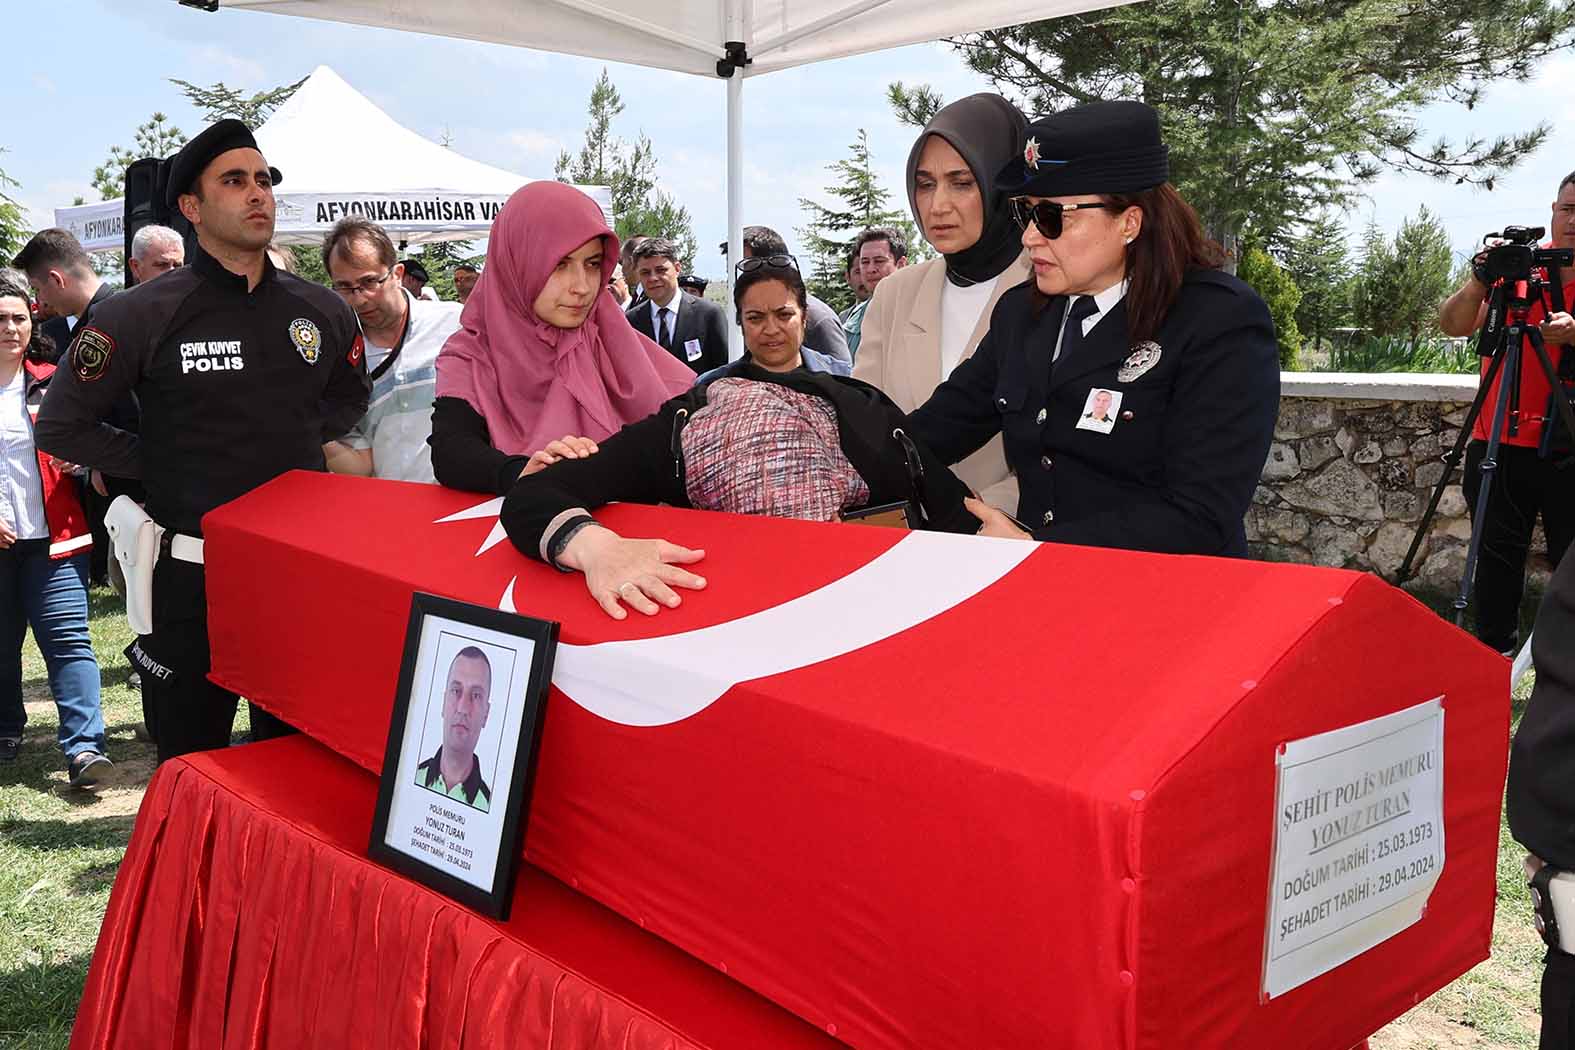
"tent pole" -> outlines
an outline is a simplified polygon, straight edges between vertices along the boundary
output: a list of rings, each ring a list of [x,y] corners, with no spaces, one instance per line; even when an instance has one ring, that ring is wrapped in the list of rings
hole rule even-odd
[[[727,80],[727,140],[727,195],[728,251],[727,261],[729,299],[731,303],[735,264],[743,257],[742,220],[742,95],[744,71],[740,68],[734,70]],[[729,325],[729,360],[736,360],[742,357],[744,349],[741,330],[736,323]]]

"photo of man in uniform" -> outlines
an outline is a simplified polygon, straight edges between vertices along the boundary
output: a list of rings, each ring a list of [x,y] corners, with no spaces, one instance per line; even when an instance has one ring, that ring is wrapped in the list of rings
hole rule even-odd
[[[443,727],[442,742],[435,754],[417,766],[417,784],[454,799],[483,812],[489,812],[491,789],[482,777],[476,746],[490,713],[491,667],[486,654],[478,647],[471,645],[461,649],[452,660],[443,687],[442,722]]]
[[[1078,429],[1092,430],[1106,434],[1111,432],[1115,423],[1114,414],[1118,407],[1121,395],[1105,389],[1095,388],[1090,393],[1084,408],[1084,412],[1077,425]]]

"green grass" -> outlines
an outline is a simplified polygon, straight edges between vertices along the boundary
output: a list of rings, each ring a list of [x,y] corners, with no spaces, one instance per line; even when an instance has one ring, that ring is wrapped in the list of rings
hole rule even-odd
[[[135,731],[142,718],[140,693],[128,686],[130,670],[121,650],[132,641],[119,597],[109,590],[94,590],[90,600],[91,631],[103,678],[102,702],[110,755],[119,772],[115,785],[94,795],[70,789],[55,737],[58,720],[48,689],[43,661],[29,635],[24,651],[24,698],[30,718],[18,762],[0,767],[0,932],[0,1050],[65,1048],[115,874],[126,847],[138,803],[154,764],[153,745],[136,739]],[[247,731],[244,707],[236,731]]]
[[[24,689],[30,721],[19,762],[0,767],[0,1028],[0,1050],[64,1050],[110,891],[154,757],[152,746],[134,738],[141,716],[140,695],[127,686],[129,671],[121,651],[132,640],[114,593],[95,590],[91,609],[93,638],[104,678],[103,703],[110,753],[123,774],[115,786],[94,796],[70,790],[55,739],[56,718],[41,660],[30,639],[25,650]],[[1520,862],[1524,851],[1509,838],[1507,827],[1501,829],[1493,956],[1374,1037],[1373,1050],[1429,1050],[1433,1048],[1535,1048],[1537,1041],[1537,1015],[1542,946],[1532,927]],[[1513,715],[1517,727],[1530,685],[1518,692]],[[247,731],[244,704],[235,732]]]

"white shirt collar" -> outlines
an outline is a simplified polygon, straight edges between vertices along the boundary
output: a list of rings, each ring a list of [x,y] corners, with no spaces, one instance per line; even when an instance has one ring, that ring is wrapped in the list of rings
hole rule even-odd
[[[1121,301],[1128,289],[1129,281],[1124,280],[1092,296],[1097,312],[1081,319],[1080,323],[1083,336],[1088,336],[1096,325]],[[1052,360],[1059,360],[1065,336],[1064,324],[1058,332]],[[1073,296],[1068,299],[1067,307],[1068,312],[1077,299],[1087,296]]]
[[[1085,336],[1103,318],[1108,315],[1127,293],[1130,283],[1126,278],[1119,282],[1092,296],[1099,313],[1096,313],[1083,321]]]
[[[672,298],[665,308],[669,311],[673,318],[673,324],[676,324],[676,320],[684,293],[680,286],[675,292]],[[653,326],[658,317],[658,311],[664,308],[658,306],[653,300],[649,300]]]

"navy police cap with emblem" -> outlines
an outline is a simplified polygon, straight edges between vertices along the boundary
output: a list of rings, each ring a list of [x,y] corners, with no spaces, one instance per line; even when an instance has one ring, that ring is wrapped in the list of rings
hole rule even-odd
[[[172,207],[176,206],[180,195],[191,191],[201,174],[213,159],[230,150],[245,148],[260,150],[250,128],[239,119],[227,118],[215,122],[184,145],[171,161],[166,192],[167,203]],[[283,180],[278,168],[270,166],[269,171],[273,182],[276,186]]]
[[[1158,115],[1153,108],[1136,101],[1092,102],[1038,118],[1027,126],[1022,151],[998,175],[998,189],[1007,196],[1051,197],[1134,192],[1155,188],[1169,179],[1168,148],[1161,139]]]

